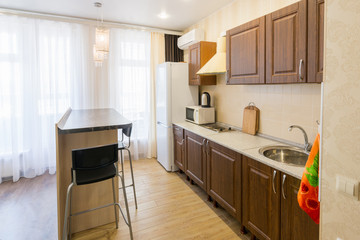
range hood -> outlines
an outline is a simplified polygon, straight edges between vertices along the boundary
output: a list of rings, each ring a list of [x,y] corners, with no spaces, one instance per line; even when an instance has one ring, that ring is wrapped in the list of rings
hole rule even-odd
[[[226,37],[221,37],[217,39],[217,52],[196,74],[201,75],[210,75],[221,74],[226,73]]]

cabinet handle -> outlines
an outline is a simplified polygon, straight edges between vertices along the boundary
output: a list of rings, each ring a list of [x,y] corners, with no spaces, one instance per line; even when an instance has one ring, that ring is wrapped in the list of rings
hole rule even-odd
[[[302,71],[303,61],[304,63],[303,59],[300,59],[299,66],[299,81],[302,81],[303,79]]]
[[[277,172],[275,169],[273,172],[272,185],[273,191],[276,195],[275,184],[275,179]]]
[[[230,72],[229,68],[226,72],[226,82],[229,83],[230,79]]]
[[[204,153],[206,151],[205,147],[206,149],[205,143],[206,139],[203,139],[202,144],[202,149]]]
[[[282,195],[285,200],[286,198],[285,191],[284,190],[284,186],[286,178],[286,177],[285,173],[283,176],[282,183]]]
[[[207,139],[206,144],[206,150],[209,155],[209,141]]]

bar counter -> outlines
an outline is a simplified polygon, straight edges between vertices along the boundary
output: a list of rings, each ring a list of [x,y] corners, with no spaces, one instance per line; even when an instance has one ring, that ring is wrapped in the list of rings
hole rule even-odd
[[[62,238],[67,187],[71,182],[71,173],[72,161],[71,150],[77,149],[117,143],[118,139],[118,129],[122,129],[131,126],[131,122],[113,109],[96,109],[76,110],[68,109],[59,122],[55,124],[56,138],[57,198],[58,228],[58,238]],[[72,211],[74,213],[93,208],[113,202],[111,179],[104,181],[87,185],[78,186],[74,186],[73,190]],[[71,226],[71,232],[73,233],[110,223],[115,221],[113,207],[109,207],[72,217]],[[118,189],[118,181],[115,181],[116,185]],[[118,191],[116,197],[118,200]]]

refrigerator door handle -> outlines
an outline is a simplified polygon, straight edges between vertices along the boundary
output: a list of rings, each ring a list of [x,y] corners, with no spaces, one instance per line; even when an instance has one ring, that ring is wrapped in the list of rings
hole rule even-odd
[[[162,123],[158,121],[157,120],[157,124],[162,126],[166,128],[172,128],[172,126],[168,126],[163,123]]]

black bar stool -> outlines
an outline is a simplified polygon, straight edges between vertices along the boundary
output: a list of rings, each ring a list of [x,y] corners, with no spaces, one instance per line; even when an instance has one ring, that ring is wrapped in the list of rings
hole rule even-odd
[[[130,147],[130,141],[132,129],[132,125],[131,123],[130,127],[122,129],[122,137],[121,141],[118,142],[118,150],[120,150],[121,164],[121,171],[118,172],[121,173],[121,176],[124,177],[124,169],[123,164],[124,158],[123,160],[123,155],[122,151],[124,150],[128,152],[129,159],[130,165],[131,176],[132,180],[132,184],[125,186],[126,187],[123,186],[118,189],[121,189],[130,187],[134,188],[133,189],[135,204],[136,209],[138,208],[137,205],[137,201],[135,188],[135,184],[133,171],[131,153],[129,149]],[[126,142],[124,138],[124,136],[126,136],[128,140],[126,144]]]
[[[116,228],[118,228],[118,216],[116,206],[118,206],[126,224],[128,225],[130,233],[130,238],[133,239],[132,229],[127,198],[126,191],[123,191],[125,204],[127,215],[127,220],[124,214],[119,203],[116,201],[116,197],[114,183],[114,177],[120,177],[123,188],[125,186],[123,176],[119,176],[117,167],[118,159],[118,143],[109,145],[80,149],[72,150],[72,167],[71,171],[72,181],[67,190],[66,202],[64,218],[63,234],[62,239],[71,239],[71,217],[110,206],[114,206]],[[114,202],[109,204],[76,213],[71,212],[72,189],[74,185],[82,185],[94,183],[106,180],[112,178],[113,200]],[[67,225],[69,221],[69,226],[67,231]],[[70,206],[70,211],[68,212],[69,204]]]

